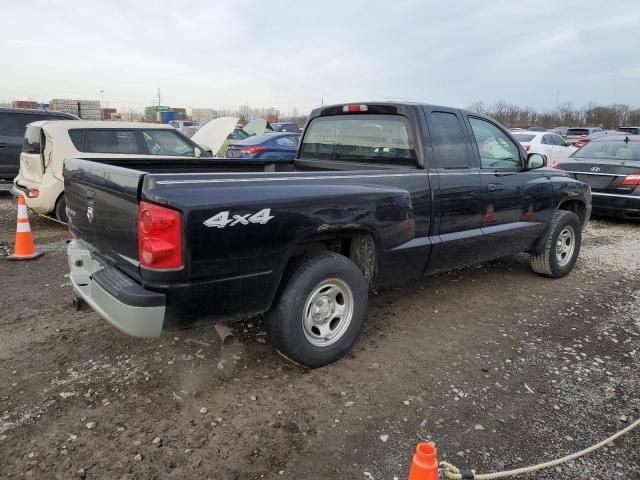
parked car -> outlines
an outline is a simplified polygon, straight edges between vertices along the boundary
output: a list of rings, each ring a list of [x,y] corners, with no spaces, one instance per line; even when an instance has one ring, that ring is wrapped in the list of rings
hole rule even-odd
[[[521,143],[525,151],[529,153],[538,153],[546,156],[552,166],[556,162],[563,160],[569,157],[576,149],[566,143],[562,137],[554,133],[548,132],[526,131],[522,132],[516,132],[512,133],[513,137]]]
[[[229,146],[226,152],[226,158],[237,158],[248,159],[252,158],[269,159],[279,158],[292,160],[295,159],[298,143],[299,135],[294,133],[272,133],[268,134],[252,136]]]
[[[582,230],[590,215],[591,203],[588,186],[555,169],[550,176],[544,156],[526,153],[505,127],[484,115],[452,108],[406,103],[370,103],[326,106],[312,111],[295,160],[235,160],[231,171],[227,159],[203,159],[198,170],[164,158],[153,162],[124,158],[106,162],[70,158],[65,163],[64,176],[72,240],[67,248],[71,280],[76,297],[87,302],[108,322],[131,336],[158,336],[163,329],[179,329],[207,323],[233,321],[265,312],[265,326],[271,343],[284,357],[307,367],[319,367],[345,356],[356,340],[364,319],[369,289],[393,286],[414,278],[519,252],[530,252],[533,271],[556,279],[570,273],[580,250]]]
[[[559,127],[557,127],[553,129],[549,130],[553,133],[555,133],[562,136],[566,136],[569,129],[569,127],[563,126]]]
[[[66,158],[109,159],[138,159],[159,156],[182,159],[199,157],[207,155],[193,142],[169,125],[104,121],[42,121],[30,123],[27,127],[20,156],[20,168],[12,189],[14,194],[24,196],[27,206],[39,214],[53,214],[58,220],[66,223],[68,219],[62,178],[63,162]]]
[[[594,133],[603,131],[603,128],[593,127],[573,127],[568,129],[566,134],[565,139],[571,146],[578,141]]]
[[[271,123],[271,126],[274,132],[292,132],[297,133],[301,130],[300,129],[296,123]]]
[[[593,212],[602,215],[635,220],[640,220],[640,135],[611,134],[593,140],[578,150],[568,159],[556,165],[555,168],[567,173],[574,178],[590,185],[593,197]]]
[[[585,137],[582,137],[573,144],[573,147],[580,148],[594,139],[613,134],[620,134],[613,130],[599,130],[601,131],[594,132]]]
[[[77,116],[61,112],[38,110],[11,108],[0,108],[0,181],[11,181],[18,174],[20,161],[20,154],[22,147],[27,124],[40,120],[77,120]]]
[[[545,132],[548,130],[544,127],[536,126],[531,126],[526,129],[528,131],[541,132]]]
[[[639,135],[640,133],[640,127],[636,126],[618,126],[616,129],[617,132],[628,133],[635,135]]]

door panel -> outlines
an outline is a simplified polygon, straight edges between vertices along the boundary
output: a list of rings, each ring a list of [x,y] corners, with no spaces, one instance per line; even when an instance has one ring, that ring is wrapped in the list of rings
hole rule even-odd
[[[529,249],[544,231],[552,210],[553,192],[547,169],[523,170],[526,158],[524,153],[503,129],[485,119],[470,117],[469,124],[474,135],[482,167],[481,172],[481,182],[483,190],[483,206],[482,229],[486,237],[479,250],[479,259],[488,259]]]
[[[482,189],[478,165],[475,163],[469,137],[459,111],[445,108],[425,108],[431,145],[433,154],[429,165],[439,226],[434,240],[435,246],[434,253],[437,257],[435,269],[444,269],[459,265],[469,264],[476,260],[477,247],[482,240],[483,233],[481,229]]]

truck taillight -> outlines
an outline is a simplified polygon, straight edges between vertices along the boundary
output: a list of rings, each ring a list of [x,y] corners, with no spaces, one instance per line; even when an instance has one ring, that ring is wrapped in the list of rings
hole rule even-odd
[[[640,172],[636,172],[636,173],[626,176],[622,183],[623,186],[636,186],[640,185]]]
[[[139,259],[141,266],[156,269],[167,269],[178,268],[182,266],[182,230],[181,214],[174,210],[162,206],[142,201],[139,206],[138,235]]]

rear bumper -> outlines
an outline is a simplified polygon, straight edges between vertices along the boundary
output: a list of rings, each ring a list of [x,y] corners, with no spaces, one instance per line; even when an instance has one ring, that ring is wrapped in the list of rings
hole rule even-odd
[[[640,220],[640,196],[613,194],[609,194],[597,192],[592,192],[592,197],[593,213],[595,214],[611,216],[628,219]]]
[[[74,240],[69,243],[67,252],[70,271],[70,278],[74,292],[96,311],[102,318],[121,331],[129,335],[139,337],[157,337],[161,334],[165,315],[165,294],[149,291],[144,289],[132,279],[113,267],[103,265],[99,260],[92,256],[85,243],[80,240]]]
[[[48,178],[39,184],[35,184],[21,180],[22,184],[14,181],[11,192],[16,196],[20,195],[24,197],[27,207],[39,214],[51,214],[55,209],[56,201],[63,192],[63,183],[54,178]],[[39,195],[34,198],[29,196],[30,189],[35,189],[39,190]]]

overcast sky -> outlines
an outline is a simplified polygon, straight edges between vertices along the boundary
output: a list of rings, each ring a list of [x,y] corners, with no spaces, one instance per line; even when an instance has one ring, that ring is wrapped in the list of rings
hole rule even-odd
[[[303,113],[316,105],[355,100],[410,100],[464,107],[478,100],[489,104],[500,100],[541,109],[555,108],[558,89],[560,102],[640,105],[640,2],[636,0],[605,2],[601,0],[519,2],[494,0],[386,1],[201,1],[30,1],[2,1],[0,100],[31,99],[46,102],[53,98],[100,98],[100,89],[108,106],[138,109],[157,101],[156,92],[160,88],[163,104],[178,107],[236,108],[245,102],[254,107],[275,106],[286,112],[296,107]]]

